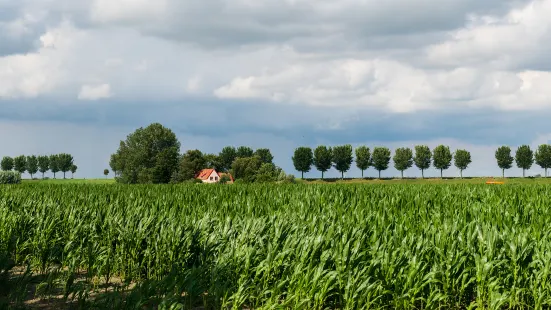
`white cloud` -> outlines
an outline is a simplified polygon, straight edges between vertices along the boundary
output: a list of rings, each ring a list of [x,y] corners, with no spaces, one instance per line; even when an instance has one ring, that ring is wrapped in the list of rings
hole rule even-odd
[[[111,89],[109,84],[102,84],[98,85],[84,85],[82,86],[78,95],[78,99],[81,100],[96,100],[109,98],[112,96],[111,91]]]

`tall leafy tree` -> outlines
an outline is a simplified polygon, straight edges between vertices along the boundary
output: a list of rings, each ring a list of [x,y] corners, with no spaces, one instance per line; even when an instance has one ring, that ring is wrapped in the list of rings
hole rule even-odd
[[[214,169],[218,172],[224,171],[223,170],[223,169],[219,156],[215,154],[206,154],[204,155],[205,163],[205,168]]]
[[[77,165],[73,164],[71,167],[70,172],[71,170],[72,176],[71,174],[71,178],[72,180],[74,176],[74,172],[75,174],[78,168]]]
[[[20,173],[24,173],[26,171],[27,165],[26,160],[26,156],[22,155],[21,155],[14,158],[14,170]]]
[[[14,165],[14,161],[13,158],[6,156],[4,157],[3,157],[1,162],[0,165],[3,171],[9,171],[13,170]]]
[[[324,177],[324,173],[330,169],[332,165],[332,149],[329,147],[325,147],[327,146],[320,145],[314,150],[313,159],[313,163],[317,170],[321,172],[322,174],[322,180]]]
[[[60,169],[59,156],[56,154],[52,154],[54,155],[50,155],[49,160],[50,170],[52,171],[54,179],[56,178],[56,173],[60,171]]]
[[[356,161],[356,165],[361,171],[362,179],[364,176],[364,171],[368,169],[371,163],[371,156],[370,149],[366,146],[360,146],[355,149]]]
[[[172,182],[177,183],[188,180],[194,179],[201,170],[206,168],[207,162],[203,153],[199,150],[188,150],[181,158],[179,162],[179,166],[172,178]]]
[[[107,178],[108,174],[109,174],[109,170],[108,169],[104,169],[103,173],[106,178]]]
[[[237,157],[244,158],[248,157],[252,157],[254,154],[254,152],[252,148],[245,146],[241,146],[237,148]]]
[[[407,170],[413,166],[413,154],[411,149],[409,148],[399,148],[395,150],[395,154],[393,158],[394,163],[394,167],[399,171],[401,172],[401,177],[403,180],[403,171]]]
[[[120,158],[120,155],[116,153],[114,154],[112,154],[110,158],[109,165],[115,176],[119,176],[118,175],[123,168],[121,166],[122,163],[119,158]]]
[[[301,172],[301,178],[304,178],[304,174],[305,172],[309,172],[313,163],[313,153],[311,148],[309,147],[300,147],[296,149],[292,158],[292,159],[294,166],[297,171]]]
[[[429,147],[425,145],[417,145],[419,146],[415,146],[415,153],[414,162],[417,168],[421,170],[422,174],[422,178],[424,178],[424,170],[430,168],[432,159],[432,155]]]
[[[178,167],[180,144],[174,132],[158,123],[154,123],[144,128],[140,128],[128,135],[125,141],[121,141],[117,154],[118,169],[120,169],[120,176],[116,181],[124,183],[152,183],[157,184],[170,182],[172,176]]]
[[[228,171],[231,169],[233,161],[237,158],[237,151],[235,147],[229,146],[225,146],[218,155],[222,168],[223,171]]]
[[[448,169],[451,165],[452,159],[452,154],[448,146],[440,145],[433,150],[433,163],[434,167],[440,170],[441,174],[441,179],[443,176],[443,170],[444,170]]]
[[[253,156],[251,157],[239,157],[233,162],[231,171],[233,176],[236,180],[240,180],[247,183],[251,183],[256,181],[257,172],[258,172],[263,164],[259,156]]]
[[[545,177],[547,177],[547,169],[551,167],[551,145],[547,144],[544,144],[539,146],[535,153],[535,161],[537,165],[538,165],[545,170]]]
[[[26,162],[27,166],[26,169],[29,173],[31,175],[31,179],[34,177],[32,176],[38,172],[38,160],[37,156],[31,155],[32,156],[27,156]]]
[[[63,172],[63,177],[65,180],[66,176],[66,173],[70,171],[72,165],[74,160],[72,155],[65,153],[60,153],[62,154],[58,154],[59,166],[60,171]]]
[[[534,161],[534,156],[533,152],[528,145],[523,145],[519,147],[518,148],[515,155],[515,160],[518,168],[522,168],[523,170],[523,177],[525,177],[525,170],[530,169]]]
[[[352,145],[349,144],[333,147],[332,152],[332,159],[334,167],[337,171],[341,172],[341,179],[344,179],[344,172],[349,170],[353,161],[353,150]]]
[[[261,160],[263,163],[267,163],[269,164],[273,163],[273,158],[274,158],[269,149],[265,148],[260,148],[255,151],[253,155],[258,156]]]
[[[39,170],[42,174],[42,178],[44,178],[44,173],[48,171],[50,168],[50,157],[48,156],[44,156],[44,155],[42,156],[38,156],[38,164]]]
[[[460,170],[460,176],[462,179],[462,174],[463,170],[467,169],[471,162],[472,162],[471,157],[471,153],[466,150],[460,149],[455,152],[454,157],[454,163],[456,167]]]
[[[381,178],[381,171],[388,169],[391,157],[391,153],[389,149],[385,147],[376,147],[373,149],[372,160],[372,166],[378,171],[379,179]]]
[[[497,161],[498,167],[502,169],[502,176],[504,179],[504,171],[511,168],[513,164],[514,159],[512,155],[511,154],[511,150],[509,146],[502,146],[497,149],[495,153],[495,157]]]

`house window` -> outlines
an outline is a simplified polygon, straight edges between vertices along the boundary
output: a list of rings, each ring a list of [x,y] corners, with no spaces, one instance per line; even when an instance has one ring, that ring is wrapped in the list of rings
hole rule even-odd
[[[213,179],[212,175],[210,178],[211,182]]]
[[[218,181],[218,177],[215,177],[215,181]]]

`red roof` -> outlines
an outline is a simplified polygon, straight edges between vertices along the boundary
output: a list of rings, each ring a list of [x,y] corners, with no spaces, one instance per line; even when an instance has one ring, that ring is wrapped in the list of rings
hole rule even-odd
[[[209,178],[212,173],[213,172],[217,174],[218,176],[218,173],[213,169],[203,169],[198,173],[196,177],[197,179],[206,180]]]

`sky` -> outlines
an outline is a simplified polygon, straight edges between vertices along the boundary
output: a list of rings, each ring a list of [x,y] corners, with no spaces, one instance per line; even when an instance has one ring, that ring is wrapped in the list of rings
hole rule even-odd
[[[404,147],[425,144],[432,148],[440,144],[471,151],[473,162],[463,174],[471,176],[501,175],[493,154],[499,145],[517,146],[527,144],[534,148],[551,139],[551,13],[551,0],[234,0],[230,1],[214,0],[0,0],[0,156],[61,153],[72,153],[78,168],[76,177],[100,178],[120,141],[137,128],[158,122],[174,131],[182,144],[182,152],[191,149],[217,153],[227,145],[271,148],[276,164],[296,175],[291,158],[294,149],[299,146],[336,145]],[[388,177],[400,175],[392,166],[381,174]],[[511,176],[522,176],[522,170],[515,167],[506,172]],[[420,172],[414,167],[405,172],[405,176],[419,176]],[[542,174],[542,169],[534,165],[527,175]],[[452,166],[444,175],[459,176],[458,170]],[[359,176],[359,170],[354,166],[345,176]],[[440,173],[431,168],[425,175],[436,176]],[[320,173],[313,169],[306,177],[317,177]],[[365,175],[377,176],[372,167]],[[327,176],[340,175],[333,169]]]

